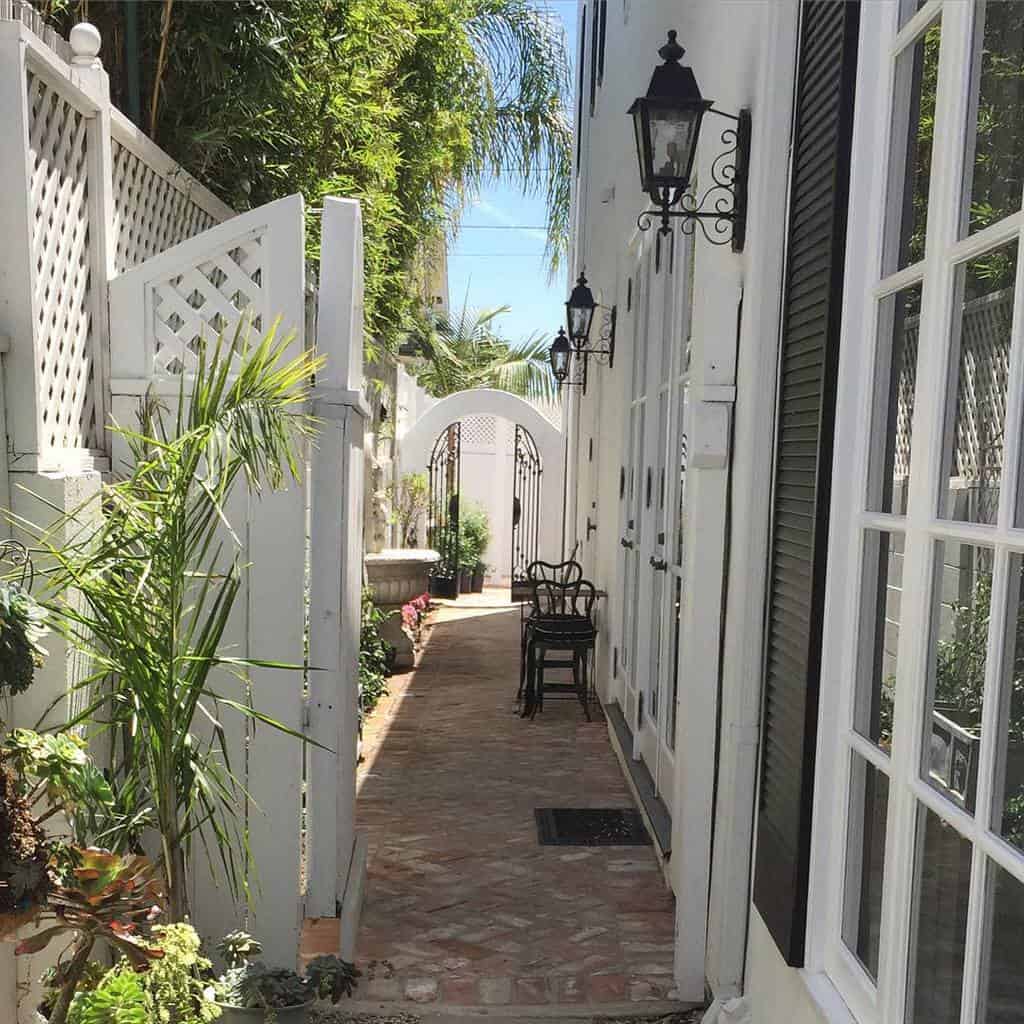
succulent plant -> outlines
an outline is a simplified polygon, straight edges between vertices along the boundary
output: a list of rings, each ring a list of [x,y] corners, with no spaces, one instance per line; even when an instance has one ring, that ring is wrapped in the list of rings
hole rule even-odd
[[[12,696],[25,691],[32,684],[35,668],[41,664],[46,651],[38,644],[47,631],[45,611],[24,588],[14,582],[0,582],[0,695],[6,694]]]
[[[139,925],[151,921],[162,912],[163,893],[153,865],[146,857],[117,855],[104,850],[67,848],[61,862],[50,865],[55,875],[43,916],[54,923],[27,938],[16,947],[15,953],[21,955],[38,953],[56,939],[69,940],[70,957],[57,965],[56,986],[60,990],[50,1017],[51,1024],[64,1024],[79,980],[88,963],[97,940],[104,940],[124,957],[135,971],[145,971],[152,961],[164,956],[162,951],[147,944],[139,934]]]
[[[278,1009],[300,1005],[310,1001],[315,997],[306,980],[287,968],[270,968],[260,961],[254,961],[226,971],[217,990],[219,1001],[234,1007],[245,1008]]]
[[[304,978],[287,968],[271,968],[259,961],[249,961],[247,957],[261,953],[260,944],[245,932],[236,932],[228,935],[218,944],[218,951],[227,961],[236,963],[223,974],[214,987],[215,998],[221,1003],[237,1008],[266,1010],[268,1019],[272,1020],[274,1010],[302,1005],[318,998],[337,1003],[343,995],[351,995],[360,973],[354,965],[334,956],[319,956],[310,961]]]
[[[49,892],[50,878],[47,869],[50,854],[47,839],[25,795],[21,779],[6,759],[0,756],[0,937],[12,931],[37,913]]]
[[[263,951],[262,944],[247,932],[241,931],[234,931],[224,936],[217,945],[217,952],[223,959],[229,969],[239,967],[259,956]]]

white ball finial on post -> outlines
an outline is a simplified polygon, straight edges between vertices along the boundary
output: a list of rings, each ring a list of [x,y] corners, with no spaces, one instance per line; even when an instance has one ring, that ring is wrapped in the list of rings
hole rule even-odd
[[[95,26],[88,22],[80,22],[71,29],[69,36],[69,42],[73,53],[72,64],[78,67],[101,68],[102,64],[99,55],[102,41],[100,32]]]

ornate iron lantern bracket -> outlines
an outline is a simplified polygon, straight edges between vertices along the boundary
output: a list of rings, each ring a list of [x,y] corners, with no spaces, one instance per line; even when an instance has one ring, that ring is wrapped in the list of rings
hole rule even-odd
[[[662,188],[651,196],[658,207],[642,212],[637,222],[639,230],[646,231],[652,227],[655,218],[660,218],[659,233],[664,236],[670,233],[672,219],[680,219],[682,233],[692,235],[698,224],[708,242],[717,246],[731,242],[733,252],[741,252],[744,248],[747,205],[747,189],[751,126],[750,110],[744,109],[734,116],[711,107],[707,112],[726,118],[736,124],[723,130],[720,137],[722,144],[727,147],[712,163],[711,172],[712,184],[698,197],[699,190]]]

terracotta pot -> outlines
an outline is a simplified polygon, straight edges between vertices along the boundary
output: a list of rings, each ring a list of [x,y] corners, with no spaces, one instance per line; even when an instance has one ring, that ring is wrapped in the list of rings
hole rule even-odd
[[[222,1012],[220,1020],[223,1024],[263,1024],[268,1018],[268,1011],[258,1008],[241,1008],[217,1002]],[[278,1024],[307,1024],[309,1009],[313,1006],[313,1000],[306,1003],[290,1007],[278,1008],[273,1011],[274,1016],[270,1018]]]

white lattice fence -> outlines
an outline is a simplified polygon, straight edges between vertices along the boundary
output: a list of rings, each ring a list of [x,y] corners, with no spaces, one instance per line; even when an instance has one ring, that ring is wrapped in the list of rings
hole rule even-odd
[[[233,212],[173,163],[122,115],[112,111],[112,186],[115,265],[117,272],[122,272],[232,216]]]
[[[3,329],[16,344],[6,363],[13,397],[8,413],[12,448],[46,469],[106,456],[105,419],[109,403],[107,288],[111,278],[233,216],[233,211],[199,184],[110,104],[108,79],[89,47],[96,34],[78,33],[76,54],[21,3],[0,0],[0,91],[9,159],[3,163],[8,206],[21,205],[18,217],[11,215],[4,243],[19,271],[4,278],[11,295]],[[197,268],[204,281],[170,282],[162,299],[169,333],[174,336],[200,321],[219,324],[237,320],[237,308],[258,304],[260,269],[253,266],[253,253],[242,250],[217,267]],[[9,236],[27,222],[29,237]]]
[[[38,372],[40,440],[45,447],[93,449],[101,446],[103,403],[97,392],[93,322],[94,304],[90,223],[88,118],[60,91],[29,70],[27,77],[29,140],[29,189],[32,217],[33,298],[38,327],[35,343]]]

